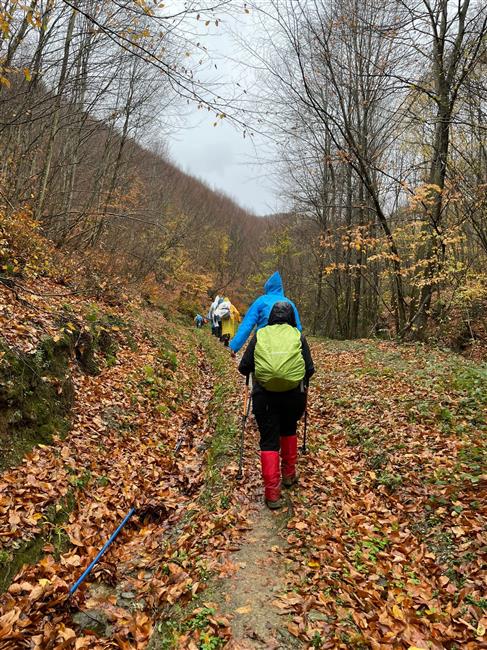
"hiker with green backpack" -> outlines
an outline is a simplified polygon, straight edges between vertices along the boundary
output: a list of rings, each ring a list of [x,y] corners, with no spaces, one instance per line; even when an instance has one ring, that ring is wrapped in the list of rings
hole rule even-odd
[[[293,305],[289,302],[280,301],[275,303],[271,310],[267,325],[256,332],[247,347],[239,365],[239,371],[246,376],[253,374],[254,378],[252,395],[253,411],[260,433],[261,466],[265,490],[265,504],[272,509],[278,509],[282,506],[281,495],[281,474],[283,487],[290,487],[297,482],[296,470],[297,454],[297,423],[304,413],[306,406],[306,392],[309,380],[315,371],[313,362],[307,341],[297,328]]]

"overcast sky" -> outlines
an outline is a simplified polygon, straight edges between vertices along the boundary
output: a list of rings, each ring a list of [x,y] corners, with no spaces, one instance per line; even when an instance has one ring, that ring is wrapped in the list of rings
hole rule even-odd
[[[268,161],[273,155],[272,147],[263,136],[243,137],[242,129],[224,120],[214,127],[215,116],[194,106],[189,108],[181,126],[169,138],[169,152],[172,159],[183,170],[203,180],[213,188],[222,191],[234,199],[242,206],[261,216],[277,211],[282,207],[275,190],[274,168]],[[238,17],[223,19],[218,28],[205,29],[203,39],[211,54],[212,60],[217,63],[218,71],[212,70],[212,80],[218,78],[226,83],[229,93],[231,85],[239,81],[242,87],[253,83],[253,75],[244,65],[247,56],[239,44],[239,39],[248,39],[258,23],[251,14]]]

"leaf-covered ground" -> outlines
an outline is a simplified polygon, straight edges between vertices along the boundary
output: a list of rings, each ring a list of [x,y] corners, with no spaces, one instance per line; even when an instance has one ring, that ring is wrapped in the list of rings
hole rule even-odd
[[[235,482],[241,383],[229,355],[209,335],[165,320],[154,310],[129,309],[112,333],[117,340],[116,356],[100,361],[100,374],[90,375],[72,364],[75,399],[70,432],[50,445],[37,446],[20,464],[0,474],[0,569],[10,586],[0,598],[0,649],[34,648],[157,649],[280,648],[469,649],[486,647],[486,541],[485,444],[487,397],[487,369],[451,354],[422,347],[363,341],[352,343],[312,342],[318,372],[310,391],[309,454],[300,460],[300,486],[289,494],[285,513],[263,511],[255,426],[248,426],[245,482]],[[8,341],[22,350],[35,350],[42,329],[56,338],[59,322],[44,315],[44,304],[31,308],[10,297],[2,317],[22,326]],[[83,586],[68,600],[67,591],[132,505],[140,509]],[[90,308],[82,299],[72,301],[72,318],[62,326],[80,329]],[[264,603],[251,593],[252,576],[268,590]],[[61,298],[48,304],[62,310]],[[249,598],[234,595],[246,588]]]
[[[0,576],[6,592],[0,596],[0,648],[145,648],[154,634],[156,623],[165,617],[164,611],[194,601],[227,547],[239,536],[238,524],[243,514],[230,507],[223,475],[236,472],[235,464],[217,469],[221,455],[235,440],[230,396],[235,392],[227,355],[210,337],[162,318],[157,312],[132,305],[130,309],[117,311],[123,317],[112,333],[117,339],[116,353],[108,358],[95,357],[100,373],[91,375],[82,370],[73,355],[70,365],[75,389],[75,401],[68,435],[35,447],[19,465],[6,469],[0,476]],[[73,299],[66,306],[53,297],[22,302],[5,292],[1,312],[6,324],[19,323],[5,338],[13,351],[35,354],[38,344],[47,336],[56,339],[89,326],[107,306]],[[66,593],[133,504],[137,507],[137,514],[71,600]],[[226,621],[217,621],[218,635],[225,634]],[[67,310],[71,319],[67,322],[58,317]],[[188,636],[200,635],[187,624]]]
[[[289,626],[295,635],[317,648],[374,648],[470,649],[487,647],[486,630],[486,457],[487,367],[464,363],[459,357],[420,346],[398,346],[388,343],[315,343],[314,354],[319,371],[311,391],[310,452],[302,466],[300,488],[293,497],[294,515],[288,523],[288,547],[284,554],[295,562],[287,594],[280,599],[294,618]]]

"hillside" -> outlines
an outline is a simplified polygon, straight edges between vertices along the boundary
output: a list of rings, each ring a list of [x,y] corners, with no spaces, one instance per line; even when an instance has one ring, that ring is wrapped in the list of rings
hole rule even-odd
[[[60,102],[42,83],[30,83],[16,80],[14,84],[1,90],[0,99],[2,110],[0,149],[6,164],[1,177],[0,207],[5,217],[14,221],[18,212],[28,212],[58,248],[95,258],[99,273],[138,283],[149,277],[160,284],[181,280],[197,275],[204,276],[207,289],[211,292],[231,288],[241,292],[251,271],[244,261],[259,258],[250,249],[263,232],[265,222],[241,208],[233,200],[179,169],[164,152],[163,140],[156,134],[151,148],[143,144],[140,131],[101,119],[66,101]],[[58,115],[59,131],[51,133],[52,113]]]

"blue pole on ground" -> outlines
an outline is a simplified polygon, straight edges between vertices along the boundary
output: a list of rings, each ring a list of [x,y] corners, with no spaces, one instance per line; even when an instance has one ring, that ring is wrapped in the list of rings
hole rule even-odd
[[[136,510],[133,506],[124,518],[123,520],[104,545],[97,555],[78,579],[69,590],[70,597],[84,581],[89,574],[93,568],[104,554],[122,529],[134,514]]]

